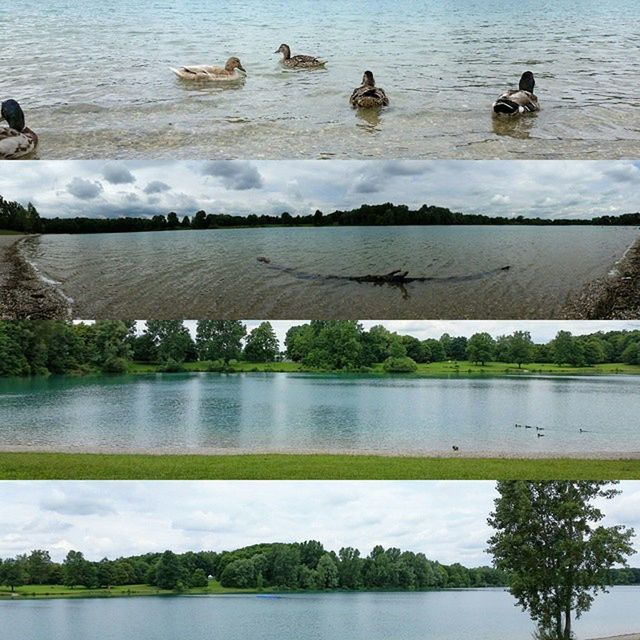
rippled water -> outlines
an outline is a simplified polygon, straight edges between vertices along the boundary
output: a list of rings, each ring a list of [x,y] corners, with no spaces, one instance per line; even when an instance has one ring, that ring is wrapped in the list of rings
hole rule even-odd
[[[70,638],[95,638],[99,640],[200,640],[223,637],[229,640],[243,640],[250,637],[256,640],[421,640],[432,640],[530,640],[534,628],[527,615],[514,606],[514,599],[504,590],[484,589],[412,593],[347,593],[282,595],[277,598],[262,598],[251,595],[188,597],[147,597],[111,599],[0,601],[0,615],[13,631],[11,637],[23,640],[66,640]],[[640,593],[639,587],[615,587],[607,594],[598,596],[591,611],[575,624],[580,639],[636,631],[640,622],[635,606]]]
[[[418,2],[387,0],[297,0],[175,0],[88,0],[84,2],[25,0],[19,10],[0,13],[2,95],[15,97],[26,107],[28,122],[41,136],[40,158],[290,158],[294,157],[581,158],[638,157],[640,146],[640,107],[636,89],[640,66],[640,32],[636,0],[557,0],[553,2],[493,0],[425,0]],[[516,83],[525,68],[534,71],[543,110],[538,115],[513,122],[495,121],[490,114],[491,103],[500,92]],[[167,66],[201,63],[220,64],[235,53],[249,72],[245,83],[236,87],[188,86],[173,76]],[[380,117],[353,113],[347,101],[351,91],[360,81],[364,69],[371,69],[392,100]],[[326,72],[292,72],[281,69],[273,52],[281,42],[288,42],[295,52],[321,56],[329,60]]]
[[[454,443],[465,453],[536,454],[640,454],[640,381],[635,377],[463,378],[458,379],[250,373],[246,374],[185,374],[83,378],[58,377],[0,381],[0,446],[58,450],[232,452],[295,451],[404,453],[450,452]],[[532,429],[514,428],[515,423],[530,424]]]
[[[638,229],[626,227],[429,227],[366,227],[214,230],[87,235],[48,235],[29,239],[23,246],[28,259],[35,263],[43,276],[59,283],[65,295],[74,300],[73,315],[80,318],[266,318],[277,319],[322,318],[557,318],[569,296],[591,281],[605,276],[638,236]],[[434,281],[410,283],[403,288],[310,276],[381,274],[396,269],[409,270],[411,276],[435,277]],[[271,267],[257,261],[257,256],[267,256],[273,261]],[[285,266],[295,271],[284,271],[273,266]]]

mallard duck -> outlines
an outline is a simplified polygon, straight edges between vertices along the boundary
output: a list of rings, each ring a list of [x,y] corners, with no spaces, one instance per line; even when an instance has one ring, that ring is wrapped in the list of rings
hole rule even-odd
[[[10,99],[2,102],[0,110],[0,121],[5,120],[9,127],[0,127],[0,159],[15,159],[27,156],[36,150],[38,143],[38,138],[37,134],[25,126],[25,117],[22,109],[16,100]]]
[[[364,108],[370,108],[386,106],[389,104],[389,100],[384,90],[380,87],[376,87],[374,77],[371,71],[365,71],[362,80],[362,85],[356,88],[352,93],[350,98],[350,102],[353,107]]]
[[[241,79],[246,76],[246,72],[238,57],[233,56],[228,59],[224,67],[213,66],[209,65],[199,65],[185,66],[178,68],[169,68],[179,77],[186,80],[203,80],[226,81],[233,81]]]
[[[320,68],[326,66],[326,61],[321,60],[312,56],[304,55],[299,55],[291,56],[291,52],[290,47],[286,44],[281,44],[279,48],[273,53],[282,53],[283,55],[282,63],[285,67],[292,68]]]
[[[535,85],[535,80],[532,72],[527,71],[521,75],[518,89],[511,89],[503,93],[493,104],[493,112],[497,114],[512,115],[534,112],[538,111],[540,108],[537,96],[533,93]]]

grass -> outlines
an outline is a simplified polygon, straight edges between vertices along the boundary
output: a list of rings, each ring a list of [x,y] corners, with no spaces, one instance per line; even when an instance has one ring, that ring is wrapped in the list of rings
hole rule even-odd
[[[26,585],[15,588],[14,595],[7,587],[0,587],[0,599],[5,598],[36,599],[115,597],[120,597],[170,595],[176,595],[174,591],[160,589],[146,584],[137,584],[133,585],[115,586],[109,588],[91,588],[77,587],[73,588],[61,585]],[[256,589],[223,588],[219,582],[211,580],[207,587],[187,589],[182,594],[202,595],[207,594],[212,595],[246,593],[257,593]]]
[[[7,235],[24,235],[24,232],[21,232],[12,230],[0,229],[0,236]]]
[[[640,479],[640,460],[628,459],[608,460],[602,459],[546,458],[435,458],[356,455],[294,454],[257,454],[208,456],[201,455],[96,454],[11,452],[0,454],[0,480],[27,479],[39,480],[50,479],[330,479],[488,479],[527,479],[531,480],[588,479]]]
[[[606,363],[583,367],[561,366],[549,363],[535,363],[523,365],[519,368],[515,363],[492,362],[481,365],[465,361],[456,362],[446,361],[419,364],[417,373],[408,375],[421,376],[478,376],[533,375],[610,375],[615,374],[640,375],[640,365],[632,365],[621,363]],[[238,362],[231,365],[233,372],[280,372],[293,373],[298,372],[327,373],[331,372],[308,369],[298,362],[255,363],[247,362]],[[157,372],[159,365],[139,362],[130,363],[128,372],[132,374],[147,374]],[[208,362],[190,362],[183,365],[186,372],[207,372]],[[380,363],[372,367],[371,374],[386,375],[399,375],[385,373]],[[333,373],[343,373],[338,371]]]

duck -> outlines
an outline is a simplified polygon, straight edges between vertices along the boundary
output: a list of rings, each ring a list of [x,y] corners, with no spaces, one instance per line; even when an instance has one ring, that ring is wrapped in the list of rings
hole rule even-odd
[[[389,100],[384,90],[380,87],[376,87],[374,77],[371,71],[366,70],[363,75],[362,85],[356,88],[352,93],[350,99],[351,105],[356,108],[373,108],[386,106],[389,104]]]
[[[182,79],[191,80],[235,81],[242,79],[246,76],[246,71],[238,57],[232,56],[226,62],[224,67],[209,65],[194,65],[175,68],[170,67],[170,70]]]
[[[12,159],[16,159],[27,156],[35,152],[38,144],[38,135],[33,131],[25,126],[25,118],[24,113],[18,102],[12,99],[9,99],[2,102],[0,109],[0,121],[5,120],[9,127],[0,127],[0,159],[5,160]]]
[[[281,44],[277,50],[273,53],[283,53],[282,65],[288,68],[309,69],[325,67],[326,62],[315,57],[307,55],[299,55],[291,56],[291,48],[286,44]]]
[[[518,89],[510,89],[503,93],[494,103],[492,107],[494,114],[503,115],[516,115],[535,112],[540,110],[539,102],[537,96],[533,93],[535,85],[535,80],[532,72],[527,71],[522,74],[520,79]]]
[[[459,446],[455,445],[453,445],[452,448],[452,450],[457,452],[458,450],[459,452]]]

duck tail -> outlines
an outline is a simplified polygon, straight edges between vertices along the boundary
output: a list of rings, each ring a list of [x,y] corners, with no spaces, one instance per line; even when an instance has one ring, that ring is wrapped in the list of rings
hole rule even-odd
[[[501,114],[512,115],[519,112],[519,105],[515,102],[506,98],[500,98],[493,104],[493,111],[497,114]]]

